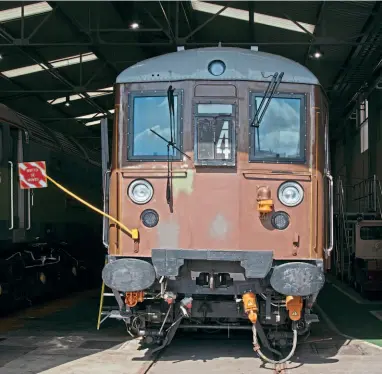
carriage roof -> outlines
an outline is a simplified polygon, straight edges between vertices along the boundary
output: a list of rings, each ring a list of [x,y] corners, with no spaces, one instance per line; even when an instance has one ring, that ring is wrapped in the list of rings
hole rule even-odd
[[[284,71],[283,82],[304,84],[319,85],[317,77],[308,69],[302,65],[294,61],[281,56],[263,52],[244,49],[240,48],[220,47],[207,48],[184,50],[162,55],[142,61],[122,71],[117,78],[116,82],[119,83],[175,81],[186,80],[240,80],[263,81],[270,81],[272,76],[276,72],[280,73]],[[209,63],[215,60],[220,60],[224,62],[226,66],[225,72],[219,76],[211,75],[208,69]]]
[[[12,109],[1,103],[0,104],[0,121],[1,121],[15,125],[27,131],[28,135],[34,140],[52,149],[60,149],[67,154],[82,158],[94,165],[100,166],[100,155],[98,152],[94,152],[81,144],[72,137],[68,137],[57,131],[52,130],[40,123]]]

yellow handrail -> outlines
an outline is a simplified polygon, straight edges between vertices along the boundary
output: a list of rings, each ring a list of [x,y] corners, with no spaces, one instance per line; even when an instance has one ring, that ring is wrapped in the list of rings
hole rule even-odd
[[[138,229],[129,229],[122,223],[108,214],[97,208],[92,205],[79,197],[61,185],[53,179],[47,175],[46,174],[46,178],[59,188],[66,193],[79,201],[83,204],[89,207],[89,208],[106,217],[118,225],[131,236],[133,240],[138,240],[139,236],[139,234]]]

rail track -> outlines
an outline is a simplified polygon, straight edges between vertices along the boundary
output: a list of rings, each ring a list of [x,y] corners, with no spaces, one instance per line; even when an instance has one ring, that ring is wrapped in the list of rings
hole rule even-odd
[[[163,354],[166,348],[164,348],[164,349],[153,354],[152,354],[150,358],[144,365],[136,374],[149,374],[149,373],[152,368]]]
[[[284,364],[279,364],[275,365],[274,372],[276,374],[289,374],[289,371],[286,363],[282,363]]]
[[[152,369],[160,358],[164,353],[165,353],[166,349],[165,347],[164,349],[151,355],[149,359],[144,365],[136,374],[150,374],[151,369]],[[288,365],[285,363],[281,364],[274,365],[274,373],[277,374],[290,374],[290,372],[288,369]],[[256,356],[253,357],[256,358]]]

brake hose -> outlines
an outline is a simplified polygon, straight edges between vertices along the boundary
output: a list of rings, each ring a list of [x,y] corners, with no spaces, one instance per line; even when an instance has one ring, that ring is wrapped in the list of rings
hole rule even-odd
[[[255,324],[252,325],[253,339],[254,351],[256,352],[263,361],[273,364],[280,364],[284,363],[290,359],[293,355],[295,351],[297,344],[297,330],[294,323],[292,328],[293,332],[293,343],[292,348],[288,356],[278,361],[273,360],[268,358],[261,352],[260,347],[257,340],[257,333]]]

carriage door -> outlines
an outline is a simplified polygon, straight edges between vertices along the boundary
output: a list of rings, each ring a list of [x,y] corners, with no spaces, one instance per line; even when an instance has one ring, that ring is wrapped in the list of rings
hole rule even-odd
[[[13,194],[11,194],[11,188],[12,184],[11,173],[12,167],[10,162],[9,164],[9,143],[10,133],[9,126],[1,122],[0,125],[0,241],[10,239],[12,236],[12,231],[14,226],[13,221],[13,215],[11,216],[12,211],[11,202],[13,198]]]
[[[10,187],[12,190],[12,198],[10,202],[11,206],[11,213],[13,213],[13,228],[12,230],[13,242],[21,242],[25,240],[26,215],[25,208],[25,198],[29,191],[21,190],[19,186],[18,169],[18,163],[23,161],[24,139],[24,132],[18,128],[10,125],[9,150],[8,161],[10,176]]]
[[[17,128],[0,121],[0,240],[11,240],[15,242],[23,241],[25,234],[24,226],[25,222],[24,200],[27,193],[19,188],[18,173],[18,163],[23,160],[23,139],[24,133]]]

